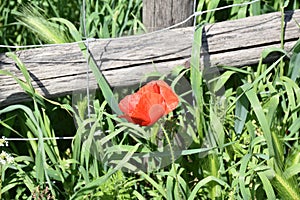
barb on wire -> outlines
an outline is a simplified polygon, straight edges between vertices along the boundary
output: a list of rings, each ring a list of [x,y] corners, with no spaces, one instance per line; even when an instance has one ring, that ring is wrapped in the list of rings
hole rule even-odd
[[[0,43],[0,48],[22,49],[27,48],[43,47],[58,46],[74,44],[80,43],[84,42],[85,43],[96,41],[109,41],[118,40],[130,37],[131,38],[140,37],[146,35],[154,34],[159,32],[163,32],[177,27],[185,23],[191,19],[195,17],[199,16],[206,13],[218,11],[226,9],[233,7],[237,7],[249,5],[261,1],[259,0],[253,0],[253,1],[241,3],[239,4],[234,4],[222,7],[209,10],[202,11],[196,12],[184,20],[178,23],[163,29],[152,32],[147,33],[140,35],[127,36],[116,38],[101,38],[103,39],[87,38],[88,39],[82,41],[69,43],[55,44],[50,44],[30,45],[21,46],[15,45],[17,46],[9,45],[1,45]]]

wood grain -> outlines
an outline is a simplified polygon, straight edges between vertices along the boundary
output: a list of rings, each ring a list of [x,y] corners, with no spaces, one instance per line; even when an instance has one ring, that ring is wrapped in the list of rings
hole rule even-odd
[[[193,14],[193,0],[143,0],[143,22],[148,32],[159,30],[173,25],[183,21]],[[190,20],[179,27],[185,27],[192,26],[194,20]]]
[[[89,43],[90,50],[99,67],[112,87],[132,85],[139,82],[146,74],[157,71],[163,74],[169,73],[173,67],[184,64],[190,57],[194,31],[192,27],[188,27],[159,32],[155,32],[143,35],[126,37],[115,39],[96,40]],[[267,48],[272,47],[280,47],[281,19],[280,13],[272,13],[264,15],[206,25],[203,34],[203,47],[201,57],[201,63],[202,67],[225,65],[237,67],[254,64],[258,63],[262,51]],[[74,91],[84,89],[87,84],[86,78],[87,70],[86,60],[83,57],[77,44],[69,44],[67,45],[56,46],[18,51],[16,53],[25,64],[31,74],[33,84],[37,90],[47,97],[52,97],[70,94]],[[0,76],[0,106],[6,105],[26,100],[28,98],[12,78],[7,76]],[[300,22],[300,10],[286,13],[285,34],[285,48],[288,52],[300,37],[300,29],[295,21]],[[21,78],[23,77],[13,61],[5,56],[5,54],[0,54],[0,69],[10,71]],[[91,73],[89,84],[91,88],[97,88],[97,84]]]

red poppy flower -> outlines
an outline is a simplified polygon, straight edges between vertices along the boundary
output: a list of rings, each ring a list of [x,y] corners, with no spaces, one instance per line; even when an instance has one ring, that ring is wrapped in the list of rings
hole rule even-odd
[[[119,102],[119,106],[120,110],[125,114],[119,117],[126,118],[130,122],[144,126],[149,126],[155,123],[158,119],[167,114],[176,108],[179,102],[178,96],[174,93],[172,89],[168,84],[161,80],[155,80],[157,81],[152,81],[147,84],[141,88],[135,93],[127,96]]]

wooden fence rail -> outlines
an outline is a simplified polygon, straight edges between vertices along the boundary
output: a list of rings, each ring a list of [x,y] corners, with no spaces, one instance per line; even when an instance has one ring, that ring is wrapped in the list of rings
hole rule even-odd
[[[137,36],[126,37],[117,39],[97,40],[89,43],[90,50],[92,54],[106,78],[112,87],[131,85],[139,82],[146,74],[154,71],[158,71],[164,74],[169,73],[172,68],[178,65],[183,65],[190,58],[194,29],[191,27],[187,27]],[[241,66],[250,65],[258,63],[262,50],[271,47],[280,47],[281,23],[281,13],[272,13],[264,15],[206,25],[203,34],[203,42],[201,58],[202,66],[210,66],[227,65],[236,67]],[[37,90],[47,97],[53,97],[71,93],[76,90],[80,90],[86,88],[86,73],[87,69],[86,62],[77,44],[56,46],[26,50],[15,52],[25,64],[31,74],[33,84]],[[0,76],[0,106],[2,106],[26,100],[28,97],[11,77],[5,76]],[[289,51],[300,37],[300,29],[296,22],[300,23],[300,10],[287,12],[285,18],[285,49]],[[0,69],[5,70],[9,70],[21,78],[21,74],[13,61],[5,56],[5,54],[0,54]],[[96,81],[91,77],[90,84],[90,88],[97,88]]]

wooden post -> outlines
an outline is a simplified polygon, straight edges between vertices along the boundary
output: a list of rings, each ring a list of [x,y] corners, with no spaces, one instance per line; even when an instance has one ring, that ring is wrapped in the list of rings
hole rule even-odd
[[[193,14],[193,0],[143,0],[143,22],[148,32],[150,32],[171,26],[178,23],[183,21]],[[193,22],[193,18],[186,23],[178,27],[185,27],[192,26]]]

